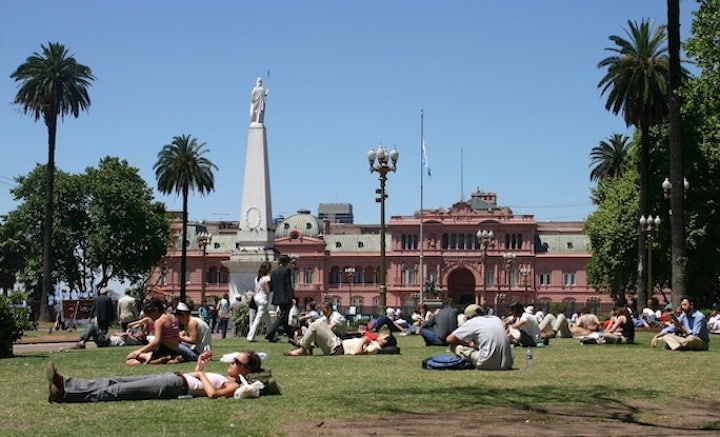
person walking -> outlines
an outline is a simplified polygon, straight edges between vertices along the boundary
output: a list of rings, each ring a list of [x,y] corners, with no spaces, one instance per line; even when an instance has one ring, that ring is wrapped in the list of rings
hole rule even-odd
[[[270,293],[270,278],[269,274],[271,270],[271,263],[266,261],[261,264],[258,270],[257,276],[254,281],[255,288],[253,298],[256,305],[256,313],[251,326],[247,335],[247,340],[251,342],[255,341],[255,336],[261,322],[264,324],[266,329],[269,329],[271,320],[270,319],[268,309],[268,297]]]
[[[118,300],[117,307],[117,314],[121,327],[121,331],[126,331],[129,323],[138,319],[139,318],[138,309],[136,303],[135,298],[128,294],[129,290],[126,290],[126,294]]]
[[[295,297],[292,282],[292,271],[288,266],[290,259],[286,254],[279,257],[279,267],[273,270],[270,276],[270,287],[273,293],[272,304],[277,306],[279,310],[277,318],[265,335],[265,339],[271,342],[278,342],[277,330],[282,326],[283,330],[290,340],[294,338],[294,334],[289,323],[289,314],[292,306],[292,302]]]

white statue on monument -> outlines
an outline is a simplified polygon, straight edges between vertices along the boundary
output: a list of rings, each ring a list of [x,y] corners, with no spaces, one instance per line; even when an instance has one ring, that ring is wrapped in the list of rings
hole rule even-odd
[[[262,86],[262,79],[258,76],[256,84],[251,93],[250,110],[250,122],[252,123],[256,122],[261,124],[264,122],[265,106],[266,97],[270,91]]]

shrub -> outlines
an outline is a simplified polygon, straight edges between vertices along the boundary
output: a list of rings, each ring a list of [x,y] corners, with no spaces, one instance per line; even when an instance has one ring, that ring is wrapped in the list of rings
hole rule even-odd
[[[0,332],[3,332],[0,336],[0,358],[4,358],[13,357],[13,344],[22,338],[25,329],[30,327],[29,315],[30,310],[26,302],[24,293],[15,290],[9,297],[4,295],[0,296]]]

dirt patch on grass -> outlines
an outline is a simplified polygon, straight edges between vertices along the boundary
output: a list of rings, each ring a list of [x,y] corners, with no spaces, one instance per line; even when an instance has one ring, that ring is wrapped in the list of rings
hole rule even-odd
[[[581,407],[568,407],[564,406],[523,410],[504,408],[495,408],[448,413],[421,412],[380,417],[370,417],[348,420],[325,420],[293,422],[282,431],[290,436],[332,436],[336,435],[349,436],[422,436],[433,435],[456,436],[503,436],[512,435],[535,436],[635,436],[639,435],[672,436],[719,435],[720,428],[720,403],[695,405],[689,402],[683,405],[661,405],[659,399],[657,403],[641,402],[630,405],[614,404],[608,407],[588,409]]]

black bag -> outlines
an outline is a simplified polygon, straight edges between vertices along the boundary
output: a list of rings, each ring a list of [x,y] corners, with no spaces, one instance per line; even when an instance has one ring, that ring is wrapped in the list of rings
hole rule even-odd
[[[257,303],[255,301],[254,297],[250,300],[249,304],[249,308],[255,310],[259,309],[258,308]]]
[[[277,382],[273,376],[270,370],[261,370],[261,371],[250,373],[244,376],[250,384],[255,381],[259,381],[263,383],[264,387],[260,392],[260,396],[276,395],[280,395],[281,391],[279,386]]]

